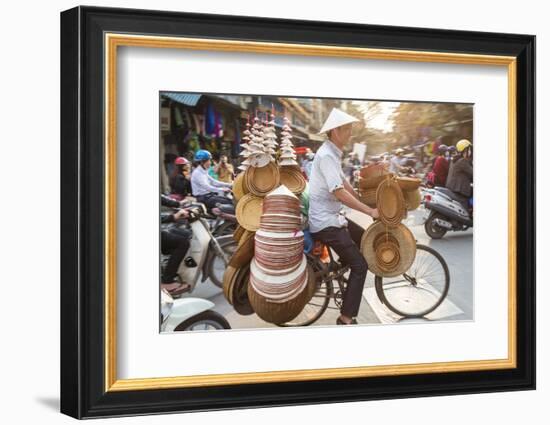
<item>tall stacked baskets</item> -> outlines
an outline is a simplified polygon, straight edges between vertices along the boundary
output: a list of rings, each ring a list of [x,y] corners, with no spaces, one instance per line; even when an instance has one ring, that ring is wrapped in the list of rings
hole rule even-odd
[[[412,266],[416,253],[416,241],[410,230],[401,221],[407,216],[407,210],[416,209],[420,205],[419,180],[415,179],[397,177],[387,172],[382,165],[374,165],[361,170],[361,178],[359,185],[361,191],[360,196],[363,202],[369,206],[378,208],[379,220],[375,221],[364,233],[361,243],[361,250],[372,272],[378,276],[391,277],[402,274]]]
[[[254,312],[261,318],[270,323],[281,324],[292,320],[300,313],[311,298],[316,284],[307,263],[304,253],[304,236],[301,230],[302,223],[299,194],[306,188],[306,183],[297,163],[292,141],[292,130],[286,117],[281,134],[281,145],[279,151],[276,139],[274,116],[263,122],[256,117],[252,126],[248,123],[244,133],[241,156],[244,160],[238,168],[243,171],[235,179],[234,190],[237,201],[236,214],[239,225],[233,236],[239,244],[224,275],[224,295],[240,314],[250,314]]]
[[[304,248],[304,237],[301,229],[300,201],[286,186],[281,186],[265,197],[263,212],[259,231],[255,234],[255,254],[250,266],[250,283],[248,289],[248,296],[251,304],[257,315],[267,322],[279,324],[291,321],[301,312],[310,299],[311,292],[308,288],[309,281],[308,274],[307,260],[303,252]]]

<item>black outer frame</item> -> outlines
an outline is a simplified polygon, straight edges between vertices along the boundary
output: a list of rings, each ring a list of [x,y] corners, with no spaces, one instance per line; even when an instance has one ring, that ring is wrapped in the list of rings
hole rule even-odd
[[[535,36],[381,26],[153,11],[86,7],[78,7],[61,13],[61,351],[61,412],[77,418],[82,418],[283,405],[290,405],[535,389]],[[515,56],[517,60],[517,363],[517,369],[491,371],[427,374],[298,382],[253,384],[199,388],[118,392],[104,392],[104,186],[104,51],[103,32],[111,32],[292,43]]]

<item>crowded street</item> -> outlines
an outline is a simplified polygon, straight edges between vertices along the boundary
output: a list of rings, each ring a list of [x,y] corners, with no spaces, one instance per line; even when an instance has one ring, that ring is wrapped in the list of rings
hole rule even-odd
[[[179,93],[161,93],[163,136],[159,155],[165,166],[161,171],[161,331],[343,325],[360,325],[474,320],[473,241],[473,116],[470,104],[452,104],[360,101],[252,96],[206,95]]]
[[[474,301],[473,260],[473,229],[458,233],[450,233],[440,240],[432,240],[427,236],[423,225],[425,210],[421,206],[418,210],[411,212],[405,221],[413,233],[418,243],[428,245],[434,248],[443,256],[449,267],[451,277],[449,294],[440,307],[424,319],[406,319],[398,317],[392,313],[380,303],[373,291],[373,278],[372,273],[368,273],[359,314],[357,319],[359,324],[406,323],[422,321],[429,322],[436,322],[458,320],[473,320]],[[214,310],[223,315],[230,322],[232,329],[241,329],[265,327],[277,327],[260,319],[257,315],[243,316],[237,313],[224,297],[222,289],[208,281],[203,285],[199,285],[192,294],[184,295],[191,297],[207,298],[215,304]],[[339,313],[337,309],[329,308],[313,326],[333,325]],[[358,223],[366,227],[372,222],[369,216],[351,211],[350,216]],[[331,302],[333,308],[335,303]]]

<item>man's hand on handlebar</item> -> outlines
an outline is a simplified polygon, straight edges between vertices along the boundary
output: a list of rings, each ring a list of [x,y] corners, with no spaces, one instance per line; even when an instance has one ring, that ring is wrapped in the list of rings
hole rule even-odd
[[[174,213],[174,220],[178,220],[182,218],[188,218],[189,216],[189,211],[185,209],[181,209]]]

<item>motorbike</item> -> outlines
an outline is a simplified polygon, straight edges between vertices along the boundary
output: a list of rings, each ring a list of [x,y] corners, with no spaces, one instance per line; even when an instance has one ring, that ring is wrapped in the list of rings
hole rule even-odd
[[[211,213],[215,218],[210,227],[214,236],[232,235],[236,229],[238,223],[236,217],[235,206],[226,204],[219,204],[214,208],[212,208]]]
[[[449,231],[464,231],[473,226],[473,215],[464,206],[460,201],[460,198],[453,192],[447,188],[436,186],[436,187],[423,189],[423,203],[428,215],[424,224],[425,232],[433,239],[440,239]]]
[[[208,300],[197,298],[188,298],[174,299],[165,291],[161,289],[161,307],[160,328],[161,332],[194,331],[214,329],[231,329],[229,322],[220,314],[212,310],[215,304]]]
[[[233,234],[237,226],[237,222],[235,214],[235,206],[231,204],[217,204],[217,206],[208,211],[208,209],[204,209],[205,213],[203,217],[209,225],[209,227],[214,236],[220,236]],[[197,205],[198,204],[194,198],[190,198],[190,200],[181,204],[182,208],[189,208],[193,205]],[[232,199],[231,194],[222,194],[228,197],[228,199]]]
[[[162,228],[169,231],[171,227],[179,228],[181,226],[189,227],[192,232],[192,236],[187,254],[180,264],[177,273],[177,278],[182,282],[186,282],[190,284],[190,290],[187,292],[192,292],[199,282],[203,282],[209,279],[217,286],[221,288],[223,285],[223,274],[237,245],[232,235],[215,236],[212,231],[210,225],[207,220],[208,215],[205,206],[199,203],[195,203],[186,207],[189,211],[189,216],[184,224],[178,223],[172,223]],[[161,261],[161,266],[164,267],[169,257],[163,254]]]

